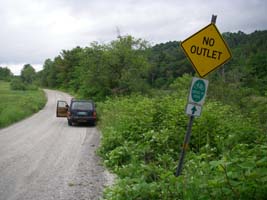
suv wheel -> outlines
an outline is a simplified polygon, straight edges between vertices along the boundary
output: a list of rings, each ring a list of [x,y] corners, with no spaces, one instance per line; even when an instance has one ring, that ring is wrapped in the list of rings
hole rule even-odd
[[[72,126],[72,121],[70,120],[68,120],[68,125],[71,126]]]
[[[94,121],[93,121],[88,124],[91,126],[96,126],[96,122]]]

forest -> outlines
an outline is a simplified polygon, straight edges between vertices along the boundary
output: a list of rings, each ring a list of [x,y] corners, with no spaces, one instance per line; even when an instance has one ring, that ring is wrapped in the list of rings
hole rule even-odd
[[[266,199],[267,193],[267,31],[257,31],[247,34],[240,31],[236,33],[223,33],[223,37],[231,50],[233,56],[231,60],[205,78],[209,80],[208,94],[201,117],[195,119],[190,143],[185,160],[183,175],[176,178],[175,173],[188,120],[184,110],[192,77],[197,76],[193,68],[180,47],[180,41],[174,41],[153,45],[142,39],[137,39],[131,36],[119,36],[115,40],[105,44],[94,42],[87,47],[76,47],[70,50],[63,50],[59,55],[52,59],[47,59],[44,63],[42,71],[36,72],[30,64],[24,66],[20,77],[14,77],[7,68],[0,67],[0,80],[11,81],[11,87],[16,90],[33,90],[39,87],[59,89],[69,92],[80,98],[89,98],[96,101],[99,115],[99,121],[98,126],[102,133],[101,145],[98,152],[104,163],[118,178],[113,186],[105,190],[104,199],[114,200],[135,199]]]

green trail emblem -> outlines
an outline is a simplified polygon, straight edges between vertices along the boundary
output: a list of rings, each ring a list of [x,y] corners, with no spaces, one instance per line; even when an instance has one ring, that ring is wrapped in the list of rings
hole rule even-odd
[[[193,101],[198,102],[200,102],[203,98],[205,95],[206,88],[205,83],[203,80],[197,80],[194,84],[192,88],[192,92],[191,93]]]
[[[188,103],[192,103],[193,104],[202,106],[204,102],[206,96],[208,85],[208,80],[195,77],[194,77],[191,84],[190,92],[188,98]]]

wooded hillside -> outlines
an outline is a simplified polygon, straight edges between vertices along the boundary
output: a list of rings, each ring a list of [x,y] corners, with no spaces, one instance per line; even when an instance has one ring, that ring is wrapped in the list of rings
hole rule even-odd
[[[108,95],[124,94],[128,94],[132,92],[145,92],[149,88],[163,88],[167,89],[174,80],[186,73],[194,74],[193,68],[184,54],[177,41],[169,42],[162,44],[158,44],[151,47],[146,41],[128,36],[123,37],[119,37],[115,40],[107,44],[92,43],[90,46],[85,48],[77,47],[71,50],[64,50],[56,57],[53,60],[47,59],[44,64],[44,70],[39,73],[41,81],[41,85],[45,87],[60,88],[76,91],[82,96],[101,99]],[[233,55],[232,60],[214,74],[207,78],[215,79],[219,78],[226,83],[236,83],[249,88],[253,88],[262,95],[266,91],[267,69],[267,31],[256,31],[250,34],[246,34],[242,32],[234,33],[224,33],[223,36],[229,45]]]

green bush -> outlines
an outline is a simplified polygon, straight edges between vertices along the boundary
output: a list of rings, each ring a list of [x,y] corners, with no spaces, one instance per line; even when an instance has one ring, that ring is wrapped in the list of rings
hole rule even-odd
[[[229,106],[213,101],[208,102],[204,105],[202,116],[194,120],[190,147],[185,160],[183,175],[178,178],[174,176],[182,143],[188,122],[188,118],[185,114],[186,99],[181,99],[179,95],[169,95],[152,98],[131,95],[133,96],[110,99],[97,105],[101,116],[101,128],[103,135],[99,152],[105,163],[119,178],[114,186],[106,190],[104,198],[109,200],[140,199],[255,199],[262,199],[266,194],[266,161],[267,157],[266,146],[266,134],[255,125],[251,119],[245,118],[236,110]]]
[[[13,78],[10,84],[11,89],[14,90],[26,90],[26,86],[22,81],[20,78]]]
[[[30,84],[23,82],[21,78],[17,77],[15,77],[11,80],[10,87],[13,90],[24,90],[22,91],[29,90],[38,90],[38,86],[34,84]]]

